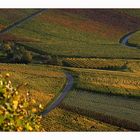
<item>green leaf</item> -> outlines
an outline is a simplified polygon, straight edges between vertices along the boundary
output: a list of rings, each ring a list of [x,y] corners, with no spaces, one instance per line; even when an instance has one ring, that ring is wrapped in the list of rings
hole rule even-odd
[[[5,118],[3,117],[5,116],[0,116],[0,125],[3,123]]]

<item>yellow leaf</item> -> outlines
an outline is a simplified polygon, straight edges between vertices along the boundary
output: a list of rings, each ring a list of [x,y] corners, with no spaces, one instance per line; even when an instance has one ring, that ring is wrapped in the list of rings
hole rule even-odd
[[[18,101],[14,100],[13,103],[13,108],[16,109],[17,109],[18,105]]]
[[[18,127],[17,130],[18,131],[22,131],[24,129],[22,127]]]
[[[34,108],[32,110],[33,113],[37,112],[37,110],[38,109]]]
[[[7,72],[5,76],[8,77],[11,75],[8,73]]]
[[[23,116],[19,116],[19,119],[23,119]]]
[[[43,107],[41,103],[39,106],[40,109],[43,109]]]
[[[34,129],[28,124],[30,123],[27,123],[26,128],[27,130],[32,131]]]

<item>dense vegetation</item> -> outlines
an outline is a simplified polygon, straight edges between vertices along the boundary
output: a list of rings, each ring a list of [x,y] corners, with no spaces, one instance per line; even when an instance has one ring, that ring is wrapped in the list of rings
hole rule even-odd
[[[7,72],[6,76],[4,76],[0,75],[0,131],[41,131],[43,130],[40,123],[41,119],[41,115],[40,117],[39,114],[36,114],[38,109],[39,112],[39,107],[41,107],[41,103],[40,105],[37,109],[37,107],[33,107],[35,102],[35,100],[31,99],[31,98],[28,92],[27,95],[23,95],[17,91],[17,89],[13,87],[13,86],[10,80],[8,80],[9,75]]]
[[[31,52],[27,51],[23,46],[19,46],[17,45],[13,42],[3,42],[1,45],[1,50],[5,56],[5,57],[1,59],[5,62],[18,63],[24,63],[26,64],[31,63],[32,59],[32,55]]]

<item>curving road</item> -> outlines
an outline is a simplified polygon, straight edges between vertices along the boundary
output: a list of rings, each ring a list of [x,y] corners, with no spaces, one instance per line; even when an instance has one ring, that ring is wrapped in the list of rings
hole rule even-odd
[[[47,115],[47,114],[61,103],[61,102],[71,89],[72,88],[74,79],[73,78],[71,74],[65,73],[67,80],[67,82],[64,88],[56,100],[42,112],[41,115],[43,116]]]
[[[73,78],[71,74],[65,73],[67,80],[67,82],[64,88],[56,100],[48,107],[41,113],[42,116],[46,115],[53,109],[61,103],[61,102],[68,93],[72,87],[73,83]],[[4,29],[0,31],[0,35],[4,35],[3,34],[8,32],[17,27],[18,26],[19,26],[23,23],[40,14],[45,11],[47,10],[45,9],[40,9],[42,10],[38,10],[38,11],[31,14],[30,15],[23,18],[10,25]]]
[[[136,47],[128,43],[129,38],[136,32],[139,30],[135,30],[135,31],[130,32],[126,34],[120,39],[119,43],[120,43],[128,47]]]

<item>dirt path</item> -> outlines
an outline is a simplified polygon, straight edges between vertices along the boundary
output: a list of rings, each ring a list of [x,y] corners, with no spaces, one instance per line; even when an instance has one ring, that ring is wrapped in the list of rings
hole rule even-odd
[[[67,80],[67,82],[64,88],[56,100],[42,112],[41,115],[44,116],[46,115],[52,110],[56,107],[58,106],[68,93],[71,89],[73,84],[73,80],[74,82],[72,75],[67,73],[65,73]]]

